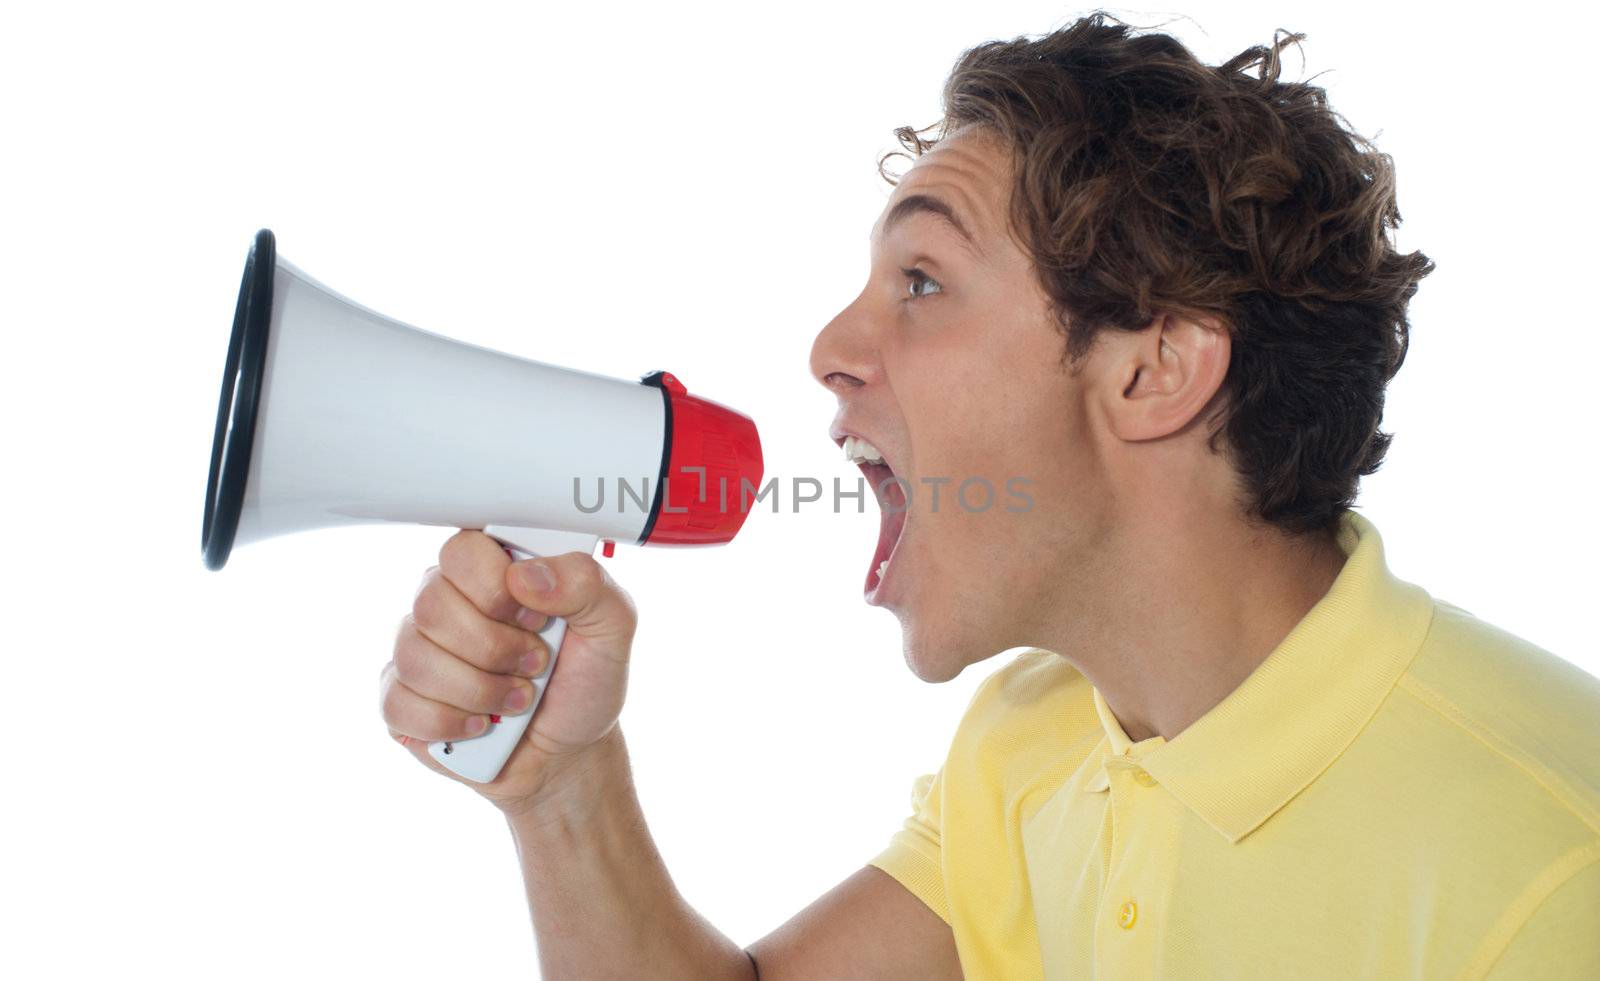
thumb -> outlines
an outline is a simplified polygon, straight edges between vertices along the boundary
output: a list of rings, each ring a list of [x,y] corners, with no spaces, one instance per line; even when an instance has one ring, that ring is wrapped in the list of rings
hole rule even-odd
[[[590,640],[631,641],[637,622],[637,614],[632,600],[593,556],[579,551],[560,555],[513,562],[506,570],[506,588],[518,603],[539,613],[567,618],[569,629]]]

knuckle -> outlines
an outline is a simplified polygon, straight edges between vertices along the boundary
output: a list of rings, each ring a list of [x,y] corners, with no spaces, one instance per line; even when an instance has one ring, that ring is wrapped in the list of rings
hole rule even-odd
[[[457,532],[447,539],[440,548],[439,557],[441,567],[452,568],[459,564],[462,560],[474,550],[474,536],[482,536],[483,532],[469,529],[464,529]]]
[[[393,661],[396,677],[407,685],[413,685],[430,673],[427,665],[427,651],[416,634],[410,634],[396,645]]]
[[[409,642],[410,638],[418,634],[418,626],[415,619],[414,611],[409,611],[399,618],[396,629],[394,646],[397,650],[402,644]]]
[[[445,577],[455,583],[469,583],[484,578],[484,570],[493,566],[497,559],[504,557],[504,552],[498,544],[482,531],[465,530],[452,537],[441,551],[440,568]]]
[[[398,728],[402,720],[404,693],[403,687],[399,684],[391,682],[384,687],[380,699],[380,713],[385,722],[391,726]]]
[[[575,590],[584,593],[590,593],[603,584],[605,572],[599,563],[590,555],[579,553],[574,555],[568,575],[571,583]]]
[[[602,579],[601,587],[612,595],[615,602],[615,613],[618,624],[630,634],[637,628],[638,614],[637,606],[632,596],[620,586],[603,566],[598,566],[598,572]]]
[[[458,590],[476,607],[496,612],[514,604],[505,582],[505,572],[511,560],[499,543],[481,531],[469,531],[448,542],[449,553],[441,555],[441,575],[454,588]]]
[[[414,600],[411,617],[412,621],[420,630],[427,631],[435,630],[443,626],[447,615],[445,599],[436,579],[428,583],[418,594]]]
[[[440,573],[440,567],[437,565],[433,565],[424,570],[419,582],[417,590],[419,593],[429,585]]]
[[[638,603],[634,603],[634,596],[620,586],[616,586],[616,602],[626,617],[636,622],[638,618]]]

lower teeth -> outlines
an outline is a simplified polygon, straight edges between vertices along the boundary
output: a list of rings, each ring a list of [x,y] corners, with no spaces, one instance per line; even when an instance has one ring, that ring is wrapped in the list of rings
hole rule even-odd
[[[885,575],[888,564],[889,564],[887,558],[880,563],[877,572],[877,577],[881,583],[881,581]]]

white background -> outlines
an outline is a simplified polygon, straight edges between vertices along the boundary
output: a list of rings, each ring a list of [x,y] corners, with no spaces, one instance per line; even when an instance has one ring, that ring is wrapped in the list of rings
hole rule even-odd
[[[983,3],[740,5],[211,4],[10,6],[0,27],[0,325],[0,418],[4,418],[5,670],[0,686],[6,740],[0,974],[125,977],[137,965],[170,977],[534,975],[535,956],[512,848],[501,819],[469,791],[426,772],[386,738],[374,700],[394,628],[446,531],[401,527],[319,532],[241,548],[221,575],[203,570],[197,545],[216,393],[243,255],[258,226],[276,230],[281,254],[348,297],[412,324],[518,354],[625,378],[660,367],[760,422],[769,475],[853,476],[824,434],[834,406],[805,368],[813,334],[862,287],[867,234],[890,189],[874,172],[897,124],[933,122],[944,72],[966,46],[1057,27],[1075,8],[993,0]],[[1402,4],[1194,3],[1173,27],[1213,63],[1283,27],[1308,32],[1306,69],[1290,54],[1288,76],[1320,75],[1336,107],[1398,161],[1403,248],[1424,248],[1439,264],[1413,304],[1414,341],[1385,416],[1396,443],[1361,497],[1399,576],[1597,672],[1592,626],[1594,388],[1592,76],[1559,46],[1597,28],[1587,8],[1533,22]],[[624,725],[653,834],[686,897],[734,940],[751,943],[874,855],[905,816],[913,777],[936,768],[965,700],[996,659],[941,687],[920,684],[902,664],[896,622],[859,601],[877,517],[803,512],[755,515],[733,546],[696,552],[621,549],[612,565],[643,611]]]

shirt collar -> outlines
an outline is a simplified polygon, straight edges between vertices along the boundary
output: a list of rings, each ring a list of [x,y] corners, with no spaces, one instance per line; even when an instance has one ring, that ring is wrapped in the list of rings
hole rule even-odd
[[[1388,569],[1379,532],[1367,518],[1348,509],[1342,514],[1336,540],[1348,559],[1330,589],[1239,687],[1169,742],[1158,736],[1132,743],[1095,688],[1093,702],[1105,732],[1098,770],[1084,786],[1090,792],[1108,789],[1104,762],[1119,756],[1133,760],[1192,811],[1234,844],[1265,822],[1322,773],[1364,728],[1417,652],[1432,620],[1433,600],[1421,587],[1395,578]]]

